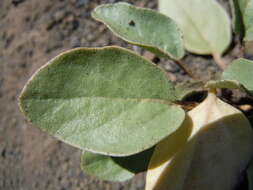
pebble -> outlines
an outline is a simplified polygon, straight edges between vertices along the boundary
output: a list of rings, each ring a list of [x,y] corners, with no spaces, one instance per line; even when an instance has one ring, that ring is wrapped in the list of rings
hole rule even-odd
[[[163,67],[164,67],[166,71],[173,72],[174,73],[179,71],[180,70],[178,66],[173,62],[171,61],[169,61],[165,63],[164,62]]]

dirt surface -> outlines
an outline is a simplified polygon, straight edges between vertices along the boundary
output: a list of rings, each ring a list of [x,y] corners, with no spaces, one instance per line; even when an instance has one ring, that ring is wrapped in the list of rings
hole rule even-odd
[[[139,48],[128,45],[114,36],[101,24],[93,20],[90,16],[91,10],[99,4],[117,2],[117,0],[1,0],[0,5],[0,190],[73,190],[135,190],[144,188],[144,175],[142,174],[130,181],[123,183],[112,183],[100,181],[93,177],[88,176],[82,172],[79,166],[81,152],[77,149],[58,141],[27,123],[19,110],[17,103],[17,99],[25,83],[34,72],[52,58],[65,50],[76,47],[98,47],[112,44],[130,48],[142,53],[147,57],[153,56],[144,52]],[[217,72],[217,68],[210,57],[206,56],[197,57],[189,54],[183,61],[191,67],[199,75],[204,79],[208,79]],[[179,81],[189,79],[173,62],[162,60],[159,63],[168,73],[172,80]],[[152,8],[156,8],[156,1],[143,0],[133,1],[137,5]],[[233,60],[237,51],[237,47],[232,47],[230,53],[225,57],[227,61]]]

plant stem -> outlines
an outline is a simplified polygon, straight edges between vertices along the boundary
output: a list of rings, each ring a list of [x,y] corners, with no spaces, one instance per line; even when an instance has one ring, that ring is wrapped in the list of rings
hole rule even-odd
[[[199,78],[195,76],[189,68],[183,63],[179,60],[175,60],[175,63],[186,73],[193,79],[195,80],[199,80]]]
[[[226,65],[224,61],[219,53],[213,53],[213,57],[216,63],[222,71],[225,69]]]
[[[188,112],[189,111],[196,107],[199,103],[195,102],[190,102],[178,101],[178,103],[177,101],[175,105],[180,105],[184,110]]]

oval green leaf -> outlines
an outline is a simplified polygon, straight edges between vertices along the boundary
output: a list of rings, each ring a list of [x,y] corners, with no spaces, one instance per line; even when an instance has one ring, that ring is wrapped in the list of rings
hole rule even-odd
[[[245,36],[244,40],[247,41],[252,41],[253,39],[253,0],[249,0],[245,9],[245,12],[243,14],[245,29]]]
[[[128,42],[145,48],[154,53],[159,55],[168,56],[172,58],[177,60],[181,59],[184,55],[184,50],[182,36],[181,32],[174,21],[169,18],[168,17],[150,9],[138,8],[129,4],[125,3],[117,3],[115,4],[108,4],[102,5],[98,7],[93,11],[92,16],[97,20],[102,22],[115,34],[119,37]]]
[[[228,66],[224,72],[223,73],[223,79],[230,80],[235,80],[242,84],[252,96],[253,92],[253,83],[252,79],[253,73],[253,61],[241,58],[232,62],[232,64]]]
[[[110,181],[120,182],[125,181],[130,179],[135,176],[134,175],[147,170],[149,162],[153,152],[153,149],[149,149],[145,151],[131,156],[123,157],[113,157],[97,154],[96,154],[89,152],[83,152],[81,158],[81,167],[83,171],[87,174],[98,177],[100,179]]]
[[[189,1],[181,0],[159,0],[159,7],[160,11],[176,21],[179,26],[183,32],[185,46],[188,51],[199,54],[220,54],[224,52],[229,45],[231,41],[231,26],[230,20],[227,14],[223,8],[214,0],[205,0],[204,4],[202,0],[193,0]]]
[[[166,74],[150,62],[144,59],[132,52],[122,48],[112,47],[105,48],[91,49],[82,48],[69,51],[58,56],[37,72],[28,83],[24,89],[20,98],[20,105],[22,110],[29,120],[36,126],[63,141],[76,147],[93,152],[109,155],[120,156],[135,154],[151,147],[177,129],[181,124],[184,119],[185,112],[179,107],[169,104],[168,101],[176,99],[173,87],[166,78]]]

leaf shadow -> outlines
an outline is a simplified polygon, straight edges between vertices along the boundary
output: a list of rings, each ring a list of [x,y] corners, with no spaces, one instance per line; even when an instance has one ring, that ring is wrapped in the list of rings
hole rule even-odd
[[[125,157],[111,157],[114,162],[119,165],[123,168],[133,173],[138,173],[146,171],[148,167],[149,162],[153,153],[154,148],[153,147],[140,153]]]

